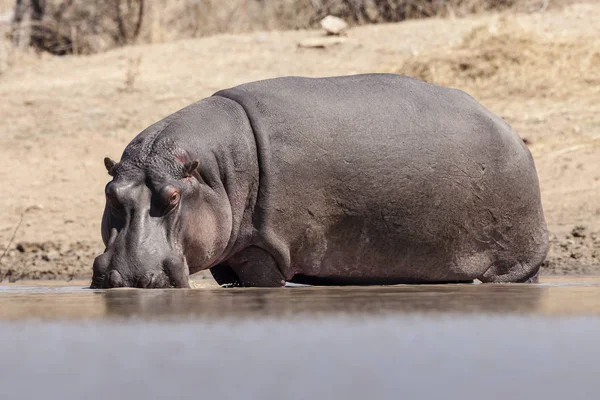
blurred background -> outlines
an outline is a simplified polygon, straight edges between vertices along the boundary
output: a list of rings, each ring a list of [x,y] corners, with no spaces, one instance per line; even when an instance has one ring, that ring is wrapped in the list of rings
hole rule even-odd
[[[249,81],[289,75],[328,76],[390,71],[465,90],[516,128],[534,156],[540,179],[544,207],[551,236],[551,250],[542,272],[546,274],[600,274],[600,2],[568,0],[97,0],[0,0],[0,255],[0,280],[39,279],[90,279],[92,259],[103,250],[99,229],[104,203],[103,189],[108,179],[102,160],[106,155],[118,160],[126,144],[143,128],[177,110],[219,90]]]

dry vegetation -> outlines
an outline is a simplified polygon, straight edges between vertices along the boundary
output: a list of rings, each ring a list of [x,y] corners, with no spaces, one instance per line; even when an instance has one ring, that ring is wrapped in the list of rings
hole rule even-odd
[[[354,25],[404,21],[410,19],[451,16],[458,17],[494,10],[534,11],[546,8],[560,0],[511,0],[233,0],[229,1],[213,0],[99,0],[95,1],[51,0],[21,0],[21,6],[16,8],[15,15],[19,23],[14,24],[11,34],[13,41],[24,42],[23,36],[31,37],[31,44],[38,49],[60,55],[69,53],[89,54],[132,43],[161,43],[183,38],[197,37],[221,33],[234,33],[280,29],[316,28],[319,20],[327,15],[334,15],[342,18]]]
[[[17,0],[0,0],[0,35],[9,40],[0,40],[0,74],[15,65],[31,62],[37,54],[25,48],[30,45],[37,51],[45,51],[56,55],[75,54],[91,54],[130,44],[158,44],[186,38],[200,37],[214,34],[293,29],[315,28],[322,17],[332,14],[341,17],[353,25],[372,24],[435,17],[460,17],[492,11],[510,10],[514,12],[533,12],[559,7],[574,0],[233,0],[229,1],[213,0],[113,0],[84,1],[62,0],[21,0],[22,7],[15,7]],[[42,10],[33,5],[40,3]]]
[[[600,36],[544,36],[511,22],[505,17],[497,23],[483,25],[474,29],[464,37],[460,44],[454,47],[433,49],[407,59],[393,71],[438,84],[456,87],[488,97],[508,96],[527,97],[561,97],[579,95],[583,92],[596,91],[600,88]]]
[[[167,29],[169,19],[178,14],[172,10],[156,16],[157,26],[143,25],[138,40],[155,44],[126,46],[94,55],[57,57],[16,52],[12,66],[0,76],[1,119],[4,123],[0,141],[0,179],[3,183],[3,194],[0,204],[0,254],[14,232],[22,213],[27,210],[14,242],[0,263],[0,279],[89,277],[92,257],[103,250],[98,228],[103,207],[103,187],[108,178],[101,161],[106,154],[116,158],[135,134],[153,122],[186,105],[220,89],[248,81],[286,75],[325,76],[380,71],[401,73],[465,90],[508,121],[528,141],[539,172],[544,207],[551,234],[551,246],[546,273],[600,273],[600,23],[600,4],[578,4],[561,9],[547,7],[543,12],[490,14],[460,18],[437,18],[399,23],[358,26],[349,31],[346,43],[322,49],[299,49],[299,41],[322,35],[317,31],[305,30],[226,34],[169,42],[187,30]],[[234,14],[232,30],[254,29],[241,22],[248,16]],[[186,1],[165,3],[165,7],[185,7]],[[265,30],[278,27],[266,23],[277,20],[265,16]],[[191,22],[198,20],[189,11],[181,11]],[[232,16],[229,10],[223,14],[223,22]],[[193,35],[206,35],[208,30]]]

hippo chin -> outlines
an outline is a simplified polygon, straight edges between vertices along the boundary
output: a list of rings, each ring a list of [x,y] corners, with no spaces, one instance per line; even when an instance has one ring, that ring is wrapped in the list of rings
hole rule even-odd
[[[148,288],[189,287],[189,275],[209,268],[218,284],[232,286],[281,286],[288,282],[331,285],[462,282],[525,282],[534,280],[549,248],[535,165],[529,151],[509,125],[465,93],[397,75],[371,74],[320,79],[288,77],[250,83],[224,90],[179,111],[143,130],[126,148],[119,163],[104,159],[112,180],[106,185],[106,205],[102,221],[102,237],[107,250],[94,261],[92,287],[105,288],[130,286]]]

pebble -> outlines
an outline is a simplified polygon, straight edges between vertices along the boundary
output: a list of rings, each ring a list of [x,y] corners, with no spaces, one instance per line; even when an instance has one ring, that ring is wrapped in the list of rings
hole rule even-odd
[[[574,227],[571,233],[572,236],[575,237],[585,238],[586,236],[586,227],[584,226],[577,226],[575,227]]]
[[[55,251],[50,251],[46,253],[45,252],[42,256],[42,259],[46,261],[53,261],[59,258],[59,253]]]
[[[348,28],[348,24],[342,19],[331,15],[328,15],[320,21],[321,27],[330,35],[339,35],[343,33]]]

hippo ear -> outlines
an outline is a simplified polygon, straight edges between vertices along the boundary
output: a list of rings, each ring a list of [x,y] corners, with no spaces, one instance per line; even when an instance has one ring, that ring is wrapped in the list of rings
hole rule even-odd
[[[185,177],[189,177],[193,175],[194,171],[196,171],[198,167],[199,163],[198,159],[193,161],[185,162],[184,167],[184,175]]]
[[[116,163],[114,161],[107,157],[105,157],[104,160],[104,164],[109,174],[109,175],[113,176],[113,169]]]

